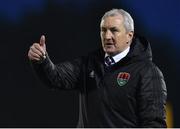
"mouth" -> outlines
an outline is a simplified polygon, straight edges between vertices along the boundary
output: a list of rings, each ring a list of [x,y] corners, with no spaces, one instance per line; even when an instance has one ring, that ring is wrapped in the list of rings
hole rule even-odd
[[[107,42],[109,43],[105,43],[105,46],[114,46],[114,43],[113,43]]]

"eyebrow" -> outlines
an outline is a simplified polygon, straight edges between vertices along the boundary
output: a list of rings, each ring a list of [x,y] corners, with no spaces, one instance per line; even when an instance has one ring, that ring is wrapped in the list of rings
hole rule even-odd
[[[118,28],[115,26],[109,28],[113,29]],[[100,28],[108,28],[104,26],[103,26]]]
[[[116,27],[110,27],[110,29],[119,29]]]
[[[119,29],[116,27],[111,27],[107,29],[110,29],[110,30],[113,29]],[[104,27],[104,26],[100,28],[102,29],[106,29],[108,28]]]

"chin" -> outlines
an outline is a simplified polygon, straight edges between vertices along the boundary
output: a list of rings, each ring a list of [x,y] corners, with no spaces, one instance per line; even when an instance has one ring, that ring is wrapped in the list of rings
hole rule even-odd
[[[104,51],[106,53],[110,55],[115,55],[116,53],[116,51],[112,49],[105,48]]]

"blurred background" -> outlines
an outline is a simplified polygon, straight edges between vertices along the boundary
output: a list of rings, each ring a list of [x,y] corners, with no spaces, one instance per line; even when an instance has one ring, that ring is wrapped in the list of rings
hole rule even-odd
[[[46,43],[48,52],[53,62],[56,63],[63,61],[72,59],[85,54],[101,46],[99,28],[100,20],[104,13],[105,12],[113,8],[121,8],[129,12],[135,20],[135,32],[147,38],[151,43],[153,54],[153,60],[159,67],[163,71],[167,86],[168,92],[167,119],[168,123],[168,127],[180,127],[180,104],[178,98],[180,98],[179,76],[180,72],[180,57],[179,59],[180,51],[180,0],[148,0],[144,1],[120,0],[7,0],[5,1],[0,1],[0,127],[75,127],[78,119],[78,93],[75,91],[52,91],[42,84],[35,75],[32,70],[27,57],[27,53],[29,48],[33,42],[39,42],[39,38],[43,33],[46,37]]]

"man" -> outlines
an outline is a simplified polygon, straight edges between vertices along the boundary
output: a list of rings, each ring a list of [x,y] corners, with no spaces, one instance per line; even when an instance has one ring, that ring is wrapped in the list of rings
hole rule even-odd
[[[165,116],[165,106],[167,93],[165,84],[162,73],[152,61],[152,57],[150,45],[147,40],[142,37],[134,36],[134,25],[133,20],[127,12],[121,9],[112,9],[103,15],[100,26],[101,32],[102,48],[95,51],[86,56],[70,61],[54,65],[48,56],[45,43],[45,37],[42,36],[39,43],[35,43],[29,48],[28,56],[32,63],[32,65],[40,79],[51,87],[56,87],[60,89],[75,89],[79,91],[79,118],[78,127],[166,127]]]

